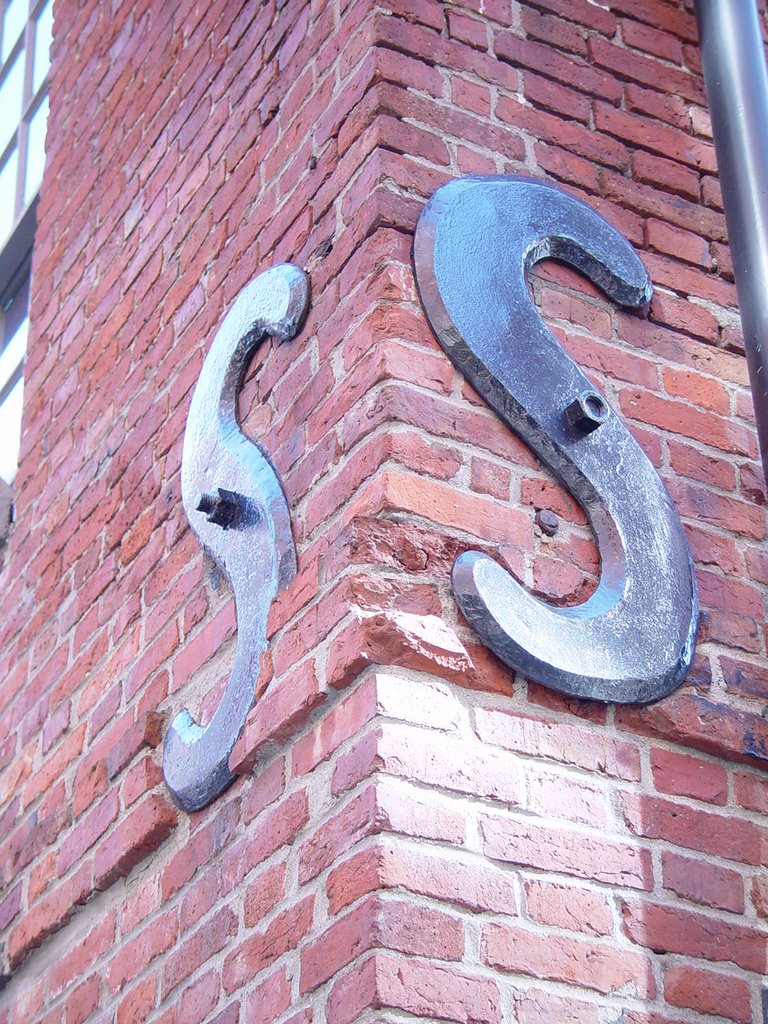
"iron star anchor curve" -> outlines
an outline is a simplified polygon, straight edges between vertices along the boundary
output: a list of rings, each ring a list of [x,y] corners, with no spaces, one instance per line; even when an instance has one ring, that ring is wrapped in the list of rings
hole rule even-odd
[[[619,305],[638,308],[649,301],[652,287],[644,266],[623,236],[586,204],[544,181],[512,176],[476,176],[453,181],[440,188],[422,211],[414,239],[414,266],[422,305],[442,348],[487,402],[554,472],[584,508],[595,531],[601,559],[600,582],[595,592],[583,605],[556,608],[533,597],[498,562],[475,551],[458,557],[452,571],[453,591],[462,612],[486,645],[509,666],[560,692],[607,702],[642,703],[659,699],[681,684],[693,657],[698,611],[695,577],[682,525],[659,475],[623,423],[551,333],[533,304],[525,276],[537,261],[551,256],[581,271]]]
[[[287,502],[278,477],[266,452],[242,433],[237,416],[237,396],[252,352],[268,335],[288,340],[296,335],[305,320],[309,299],[309,282],[303,271],[291,264],[279,264],[258,275],[240,293],[218,331],[205,360],[192,399],[184,438],[181,481],[182,503],[194,533],[232,585],[237,618],[237,645],[232,672],[221,700],[208,725],[200,726],[185,709],[175,716],[165,737],[162,774],[177,804],[186,811],[200,810],[221,794],[234,779],[228,760],[253,703],[261,656],[267,645],[267,618],[274,597],[296,574],[296,557]]]

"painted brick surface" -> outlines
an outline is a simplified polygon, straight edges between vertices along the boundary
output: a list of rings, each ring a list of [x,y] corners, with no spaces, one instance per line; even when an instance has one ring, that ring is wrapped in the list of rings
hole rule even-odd
[[[488,1024],[563,1021],[635,1024],[764,1020],[768,940],[768,781],[765,500],[691,4],[668,0],[509,0],[162,4],[56,0],[47,170],[39,210],[16,519],[0,570],[0,1024],[188,1024],[334,1024],[419,1018]],[[657,291],[643,315],[621,313],[573,272],[549,263],[533,275],[533,293],[552,329],[621,412],[669,487],[686,526],[697,567],[703,610],[696,663],[679,692],[652,707],[614,709],[564,698],[511,673],[479,644],[454,607],[448,576],[455,555],[472,547],[494,554],[540,596],[559,603],[584,600],[594,586],[599,560],[583,512],[457,374],[434,341],[418,304],[410,261],[411,234],[425,198],[451,176],[492,171],[541,175],[586,198],[639,247]],[[245,428],[267,447],[286,485],[299,554],[299,574],[274,605],[257,703],[231,760],[238,782],[208,809],[189,817],[173,808],[159,773],[163,730],[181,706],[210,717],[231,666],[235,620],[229,591],[188,531],[178,495],[181,446],[190,393],[215,330],[239,289],[262,268],[288,258],[309,270],[313,290],[308,324],[295,341],[261,346],[240,400]],[[542,509],[560,518],[553,538],[536,524]]]

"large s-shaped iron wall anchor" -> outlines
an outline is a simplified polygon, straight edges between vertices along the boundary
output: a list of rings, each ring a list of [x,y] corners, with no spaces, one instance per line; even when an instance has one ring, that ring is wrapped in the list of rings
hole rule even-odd
[[[202,368],[191,403],[184,440],[181,478],[183,507],[200,542],[232,584],[237,618],[237,645],[233,669],[223,697],[208,726],[198,725],[186,709],[175,715],[164,741],[163,774],[175,801],[186,811],[198,810],[214,800],[234,779],[228,759],[253,704],[261,654],[266,649],[267,618],[274,595],[296,575],[296,559],[288,506],[277,475],[266,453],[243,434],[237,420],[237,396],[250,356],[265,337],[291,338],[299,331],[307,311],[309,292],[307,276],[293,264],[280,264],[260,274],[241,291],[217,333]]]
[[[680,521],[658,474],[622,422],[549,331],[533,305],[525,273],[541,258],[555,257],[585,274],[617,304],[639,308],[650,299],[651,285],[643,265],[628,242],[588,205],[542,181],[504,175],[454,180],[437,191],[422,212],[415,235],[414,256],[418,290],[429,321],[443,348],[489,404],[559,477],[587,512],[597,537],[601,560],[600,584],[585,604],[557,608],[533,598],[502,566],[483,554],[468,551],[456,560],[452,573],[453,589],[461,610],[487,646],[508,665],[551,687],[576,696],[621,703],[654,701],[672,691],[684,678],[693,656],[698,608],[692,564]]]

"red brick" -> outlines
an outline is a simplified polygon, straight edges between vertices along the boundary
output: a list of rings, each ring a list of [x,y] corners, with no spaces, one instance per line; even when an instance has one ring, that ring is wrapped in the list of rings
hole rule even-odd
[[[690,1008],[705,1014],[720,1015],[730,1020],[749,1024],[752,1019],[750,988],[745,980],[718,973],[680,965],[676,965],[666,969],[664,976],[664,998],[670,1005]]]
[[[544,0],[537,0],[536,6],[555,13],[563,18],[599,32],[609,37],[614,36],[617,26],[617,19],[609,10],[593,4],[587,0]]]
[[[579,833],[566,828],[553,828],[521,820],[482,816],[480,824],[484,853],[495,860],[594,880],[615,883],[620,879],[622,885],[638,889],[651,889],[651,864],[650,851],[633,845],[612,841],[593,833]]]
[[[731,491],[735,491],[735,471],[733,465],[724,459],[700,452],[693,446],[670,440],[668,444],[670,455],[670,463],[674,471],[690,479]]]
[[[84,903],[91,892],[91,865],[86,861],[71,878],[62,883],[47,896],[35,904],[11,930],[7,940],[8,957],[11,967],[15,968],[37,947],[49,936],[68,923],[80,904]]]
[[[375,762],[378,770],[427,785],[461,793],[471,794],[479,798],[513,805],[521,802],[523,794],[523,779],[515,762],[507,755],[470,743],[406,726],[383,723],[376,731]]]
[[[621,394],[620,405],[625,415],[632,419],[668,430],[674,433],[697,440],[728,453],[746,455],[754,455],[754,436],[744,428],[731,421],[708,412],[699,411],[678,401],[664,399],[632,389],[627,389]]]
[[[482,961],[495,969],[586,987],[606,994],[616,992],[640,998],[653,997],[656,989],[649,957],[614,948],[608,943],[601,943],[550,934],[542,935],[515,925],[492,923],[482,927]]]
[[[473,458],[471,464],[471,485],[473,490],[489,494],[502,500],[509,497],[509,492],[511,476],[510,470],[503,466],[485,459]]]
[[[182,849],[177,852],[164,867],[161,879],[161,890],[163,902],[167,901],[188,882],[194,876],[198,869],[209,861],[213,853],[213,840],[212,829],[208,828],[192,834],[184,845]]]
[[[591,106],[589,99],[582,94],[561,84],[533,74],[531,71],[526,71],[523,79],[524,85],[524,94],[530,102],[553,112],[584,123],[589,121]]]
[[[613,916],[610,903],[606,896],[592,890],[534,879],[525,882],[525,903],[527,916],[532,920],[541,924],[554,926],[595,936],[606,936],[613,932]]]
[[[727,690],[740,696],[764,699],[768,693],[768,670],[759,665],[743,660],[723,657],[720,662]]]
[[[515,1010],[520,1024],[549,1024],[552,1020],[578,1022],[578,1024],[599,1024],[599,1008],[594,1004],[566,997],[561,997],[544,990],[529,988],[522,992],[515,992]]]
[[[615,73],[622,78],[669,92],[703,105],[705,97],[701,79],[683,71],[661,65],[658,61],[632,52],[593,35],[588,42],[589,54],[596,65]]]
[[[295,776],[309,773],[331,754],[345,741],[360,731],[376,712],[375,687],[372,680],[368,680],[329,712],[319,724],[317,729],[300,740],[294,747],[292,758],[292,772]]]
[[[155,877],[142,881],[139,885],[132,889],[122,902],[120,908],[120,922],[122,934],[126,935],[137,927],[152,913],[159,908],[161,901],[159,878]]]
[[[628,46],[639,49],[673,63],[681,64],[683,60],[683,49],[680,40],[674,35],[628,19],[622,19],[621,23],[623,39]]]
[[[415,893],[480,912],[488,910],[513,916],[517,914],[517,896],[514,881],[507,872],[490,865],[469,860],[442,856],[436,852],[408,848],[402,849],[386,842],[351,857],[333,869],[328,875],[327,888],[331,912],[335,913],[360,897],[379,888],[403,888]]]
[[[476,729],[481,740],[499,745],[521,754],[554,761],[626,781],[640,781],[640,762],[638,747],[629,741],[614,740],[598,730],[592,731],[567,723],[551,721],[494,709],[478,709],[476,716]]]
[[[584,33],[561,18],[549,15],[543,15],[530,8],[522,8],[521,13],[522,25],[528,35],[550,44],[557,48],[569,50],[582,56],[586,55],[587,49]]]
[[[611,335],[611,318],[606,309],[573,295],[566,294],[546,288],[541,291],[540,304],[541,312],[546,317],[566,320],[570,324],[575,324],[587,329],[590,334],[609,339]]]
[[[700,175],[698,171],[690,167],[665,157],[638,150],[631,155],[631,166],[633,178],[641,183],[659,188],[695,202],[700,198]],[[662,237],[664,243],[660,250],[675,256],[674,252],[671,248],[671,236],[674,229],[668,226],[666,238]],[[660,226],[657,230],[657,237],[660,231]],[[653,222],[660,225],[664,222]]]
[[[595,106],[595,127],[599,130],[615,136],[623,141],[643,148],[663,153],[665,157],[688,165],[701,171],[712,172],[716,166],[714,150],[711,144],[692,138],[689,134],[660,123],[656,120],[646,119],[635,114],[631,115],[606,103],[598,102]],[[629,60],[632,56],[627,54]]]
[[[706,378],[688,371],[681,371],[666,367],[663,372],[664,385],[668,394],[678,397],[685,398],[700,407],[725,415],[730,412],[730,398],[725,388],[718,382],[710,378]]]
[[[313,835],[302,845],[300,852],[300,882],[304,883],[326,868],[340,855],[365,836],[375,831],[376,801],[376,790],[372,785],[355,797],[338,813],[317,828]]]
[[[639,794],[626,793],[622,798],[624,817],[629,828],[634,834],[656,839],[665,839],[679,846],[750,864],[760,864],[765,837],[762,830],[752,823],[729,815],[708,813],[676,802]]]
[[[289,795],[267,814],[263,815],[256,826],[249,829],[246,834],[231,844],[224,850],[221,865],[221,878],[222,894],[227,894],[255,867],[259,865],[280,848],[294,843],[299,833],[309,820],[308,798],[304,791],[298,791]]]
[[[256,986],[248,996],[247,1007],[248,1020],[256,1024],[270,1024],[291,1007],[291,987],[286,975],[285,968],[280,967]]]
[[[460,12],[448,11],[448,26],[450,34],[455,38],[483,50],[487,49],[487,32],[484,24],[481,20],[472,18]]]
[[[180,911],[180,927],[183,932],[189,931],[213,906],[219,895],[219,887],[216,866],[207,869],[186,888]]]
[[[66,1024],[82,1024],[94,1011],[99,1006],[101,978],[95,973],[76,986],[67,997],[65,1007],[65,1016]]]
[[[320,691],[312,662],[307,662],[294,672],[270,687],[251,713],[230,757],[230,769],[241,775],[252,771],[262,747],[266,742],[281,742],[286,740],[305,723],[309,717],[325,701],[325,694]]]
[[[528,791],[527,810],[543,818],[551,818],[584,823],[596,827],[605,827],[609,816],[609,807],[606,797],[605,791],[581,780],[569,779],[555,773],[538,773],[530,772],[528,779]]]
[[[501,1024],[498,987],[493,979],[465,973],[442,965],[416,960],[397,960],[378,954],[357,964],[337,981],[332,988],[326,1006],[328,1024],[350,1024],[364,1008],[387,1008],[401,1010],[419,1017],[435,1017],[464,1024]]]
[[[720,765],[656,747],[651,750],[651,762],[654,784],[659,792],[695,798],[714,804],[722,805],[726,803],[728,791],[726,770]]]
[[[141,1024],[148,1019],[155,1007],[157,994],[157,975],[151,974],[135,985],[121,998],[117,1008],[117,1024]]]
[[[94,860],[94,884],[96,888],[106,888],[118,878],[129,873],[133,867],[155,850],[172,833],[177,821],[176,812],[161,795],[151,794],[120,821],[97,851]]]
[[[768,918],[768,880],[763,876],[756,876],[752,881],[750,896],[756,912],[761,918]]]
[[[736,799],[740,806],[762,814],[768,814],[768,782],[760,775],[736,773],[734,777],[734,786]]]
[[[620,1012],[629,1024],[679,1024],[698,1015],[747,1020],[758,1005],[768,891],[762,881],[768,736],[765,718],[765,509],[737,305],[691,5],[650,0],[536,0],[351,4],[153,6],[151,11],[116,4],[105,19],[90,0],[57,16],[46,182],[38,208],[22,463],[16,482],[16,523],[2,554],[0,791],[2,970],[29,974],[9,983],[0,1024],[70,1024],[84,1020],[288,1024],[420,1018],[488,1024],[569,1021],[592,1024]],[[561,344],[624,414],[666,482],[685,524],[703,595],[699,650],[684,687],[648,708],[605,708],[514,678],[456,617],[449,579],[454,557],[472,545],[498,558],[530,587],[558,601],[584,599],[600,569],[582,509],[457,372],[436,341],[419,304],[409,245],[424,199],[457,172],[549,174],[604,213],[642,253],[657,294],[648,314],[625,314],[573,272],[546,261],[530,283]],[[185,702],[204,718],[215,707],[234,646],[235,610],[190,531],[179,499],[184,415],[204,354],[235,294],[260,268],[283,258],[309,268],[314,296],[306,330],[293,342],[265,341],[248,370],[240,404],[244,430],[266,447],[285,483],[302,571],[270,611],[271,652],[236,760],[245,774],[217,804],[179,822],[162,785],[158,709]],[[498,972],[481,961],[481,929],[504,936]],[[534,526],[534,509],[554,508],[562,523],[549,540]],[[617,885],[628,905],[625,935],[613,935]],[[629,889],[654,891],[643,920]],[[296,999],[303,953],[307,995]],[[94,91],[105,116],[92,119]]]
[[[273,761],[249,782],[247,791],[243,801],[242,812],[243,823],[247,824],[283,794],[285,786],[285,767],[283,759],[279,758]]]
[[[547,145],[543,143],[535,143],[534,150],[538,164],[542,169],[555,178],[577,186],[589,192],[595,193],[599,192],[600,185],[599,178],[595,165],[590,161],[554,145]]]
[[[252,934],[230,952],[224,960],[222,979],[223,988],[228,994],[242,987],[245,983],[270,966],[285,953],[296,948],[311,927],[313,912],[313,896],[306,896],[302,900],[278,914],[265,929]]]
[[[501,685],[483,673],[486,666],[471,657],[469,649],[462,644],[454,630],[435,615],[426,615],[388,607],[379,611],[370,610],[359,615],[334,636],[329,654],[327,669],[330,685],[338,689],[348,685],[372,665],[390,665],[425,672],[437,672],[444,678],[468,687],[511,692],[511,684],[508,673]]]
[[[82,860],[87,851],[99,840],[117,818],[119,810],[119,794],[113,789],[80,821],[61,843],[57,860],[57,874],[63,877],[75,863]]]
[[[718,866],[701,859],[681,856],[669,850],[663,850],[662,855],[663,883],[664,887],[674,892],[680,897],[702,905],[742,913],[744,909],[744,879],[738,871]]]
[[[148,792],[156,788],[162,781],[162,769],[150,756],[146,756],[128,769],[121,787],[121,795],[126,809],[135,803]]]
[[[459,844],[464,842],[466,831],[465,815],[448,800],[437,798],[433,793],[424,799],[419,799],[419,790],[414,787],[408,790],[382,781],[365,789],[332,818],[318,827],[315,832],[302,846],[300,853],[299,872],[302,882],[308,881],[366,836],[380,832],[392,832],[413,837]]]
[[[670,952],[717,962],[733,962],[746,970],[764,973],[766,968],[766,938],[758,930],[739,924],[724,921],[713,916],[658,904],[624,901],[622,907],[625,933],[633,942],[656,952]]]
[[[276,906],[285,898],[286,892],[285,882],[286,868],[284,863],[278,863],[262,871],[249,885],[246,891],[243,908],[243,917],[246,927],[251,928],[257,924]]]
[[[176,949],[165,959],[162,971],[162,998],[166,999],[169,993],[180,984],[185,981],[203,964],[210,961],[215,955],[223,950],[237,933],[238,923],[236,915],[230,907],[224,906],[217,911],[192,934],[176,944]]]
[[[565,121],[560,116],[525,106],[506,96],[500,94],[496,108],[497,116],[512,128],[527,130],[541,141],[560,146],[600,166],[608,166],[622,171],[628,166],[630,158],[628,149],[622,142],[602,133],[589,130],[586,126],[574,121]]]
[[[116,920],[114,911],[110,911],[92,926],[84,940],[76,947],[69,950],[67,956],[58,961],[50,972],[48,986],[50,995],[54,997],[67,990],[81,977],[94,967],[99,958],[114,945]]]
[[[302,994],[313,990],[336,974],[345,966],[361,954],[378,947],[413,955],[451,961],[461,960],[464,952],[464,928],[460,921],[436,910],[409,903],[371,898],[365,901],[353,910],[335,921],[314,940],[302,949],[300,990]]]
[[[137,978],[144,968],[162,954],[172,948],[178,937],[178,924],[176,911],[168,911],[145,926],[139,934],[128,942],[124,942],[109,964],[106,976],[107,985],[111,993],[121,992],[129,982]]]
[[[191,1024],[199,1024],[211,1013],[218,1001],[219,995],[219,978],[216,972],[211,971],[194,981],[185,989],[180,1002],[179,1014],[182,1020]]]
[[[679,512],[683,516],[689,516],[706,524],[729,529],[735,534],[760,539],[765,535],[765,524],[763,515],[753,504],[717,494],[707,488],[697,487],[678,479],[670,482],[670,489]]]
[[[593,66],[558,53],[550,47],[528,40],[524,40],[511,33],[502,32],[495,35],[495,53],[502,59],[516,66],[526,67],[572,86],[576,86],[584,92],[593,93],[615,102],[620,99],[621,89],[619,82],[612,76],[604,73]]]

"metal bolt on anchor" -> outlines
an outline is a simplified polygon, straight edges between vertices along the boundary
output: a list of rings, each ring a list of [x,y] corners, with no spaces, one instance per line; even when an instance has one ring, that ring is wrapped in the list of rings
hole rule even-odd
[[[198,494],[195,503],[196,510],[205,514],[208,521],[220,526],[225,530],[233,525],[238,516],[243,500],[239,494],[219,487],[214,493],[204,492]]]
[[[568,406],[565,411],[566,421],[573,427],[577,428],[586,433],[594,431],[606,421],[609,415],[609,407],[603,398],[596,392],[584,391],[572,402]]]

